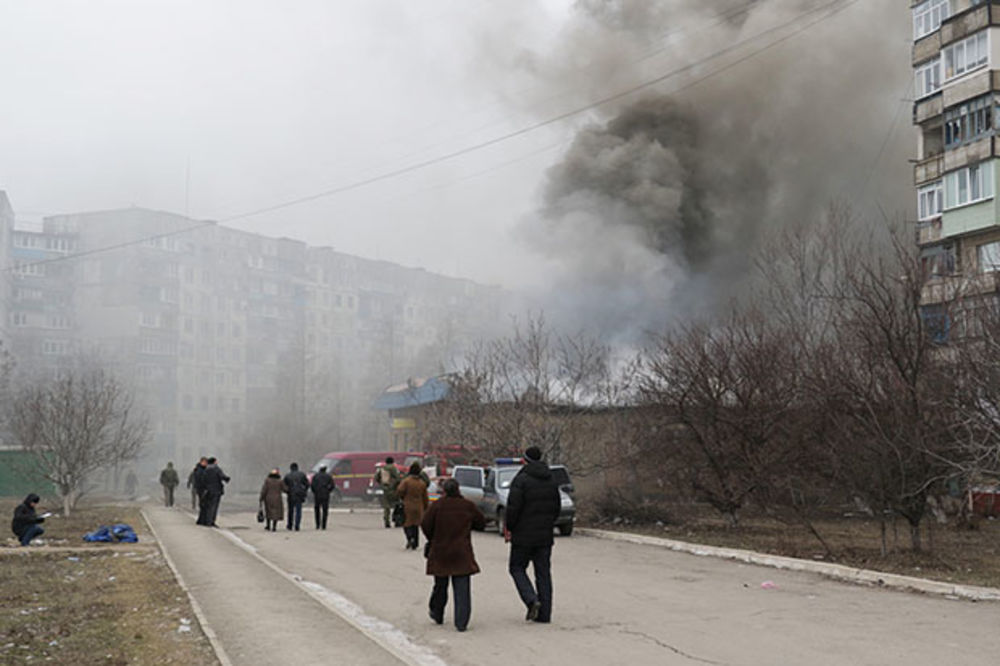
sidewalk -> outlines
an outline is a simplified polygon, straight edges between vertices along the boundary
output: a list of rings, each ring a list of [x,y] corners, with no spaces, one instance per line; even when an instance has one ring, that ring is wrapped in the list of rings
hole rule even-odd
[[[200,609],[206,632],[217,648],[221,647],[223,663],[270,666],[276,663],[315,663],[328,660],[342,663],[383,666],[399,662],[393,655],[308,595],[286,578],[226,536],[221,530],[196,526],[192,517],[183,511],[147,506],[144,511],[162,548],[181,576],[182,581]]]

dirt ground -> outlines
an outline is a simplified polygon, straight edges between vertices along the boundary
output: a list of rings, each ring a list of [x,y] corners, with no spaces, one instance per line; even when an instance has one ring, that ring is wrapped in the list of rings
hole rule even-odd
[[[209,643],[201,631],[188,600],[154,543],[139,512],[134,507],[87,505],[69,518],[51,518],[45,522],[44,545],[21,548],[11,538],[0,551],[0,663],[130,664],[190,664],[199,666],[218,663]],[[137,544],[87,544],[81,536],[102,524],[108,525],[121,522],[134,526],[140,540]],[[17,500],[0,500],[0,515],[11,516]]]
[[[1000,587],[1000,521],[983,519],[975,530],[939,524],[927,517],[922,527],[923,552],[911,551],[908,524],[901,520],[886,533],[890,552],[884,558],[881,554],[880,526],[877,521],[857,516],[828,516],[815,522],[817,530],[834,552],[834,559],[828,558],[819,542],[801,525],[787,524],[761,516],[744,516],[739,527],[731,527],[720,517],[710,511],[684,506],[665,509],[661,524],[649,521],[632,521],[585,518],[579,525],[640,533],[713,546],[737,548],[806,559],[833,561],[845,565],[948,582],[995,587]]]

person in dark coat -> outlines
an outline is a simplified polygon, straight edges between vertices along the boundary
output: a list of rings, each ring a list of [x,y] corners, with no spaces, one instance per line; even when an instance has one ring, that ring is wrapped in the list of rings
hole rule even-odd
[[[471,502],[460,495],[458,482],[453,479],[447,479],[441,484],[445,495],[433,503],[423,516],[421,528],[429,544],[427,556],[426,573],[434,577],[434,584],[429,603],[429,615],[434,622],[442,625],[448,597],[448,584],[450,579],[454,597],[454,623],[457,631],[466,631],[471,614],[471,575],[479,573],[480,569],[475,559],[471,539],[471,529],[484,529],[486,521],[481,511]]]
[[[554,541],[553,530],[561,508],[561,499],[558,485],[547,464],[542,461],[542,455],[539,447],[531,446],[525,452],[525,464],[511,482],[506,513],[506,526],[510,534],[509,572],[513,579],[519,596],[527,608],[526,620],[546,623],[551,621],[552,601],[551,552]],[[525,571],[529,563],[533,566],[535,581],[534,588]]]
[[[164,491],[164,496],[165,506],[170,507],[174,506],[174,490],[179,484],[179,476],[173,466],[173,462],[168,462],[166,468],[162,470],[159,479]]]
[[[334,480],[327,472],[325,466],[321,466],[318,472],[314,475],[310,485],[314,499],[314,510],[316,529],[326,529],[329,510],[329,503],[331,494],[336,488]]]
[[[427,492],[428,485],[422,478],[423,473],[419,462],[413,462],[410,467],[406,476],[399,484],[396,490],[398,498],[403,503],[404,513],[404,533],[406,537],[406,548],[416,550],[419,546],[419,532],[424,513],[429,503]]]
[[[283,485],[280,471],[275,467],[268,475],[265,480],[260,493],[260,500],[264,508],[266,524],[265,529],[269,531],[276,531],[277,524],[283,519]]]
[[[192,473],[193,483],[193,492],[197,495],[199,513],[197,521],[197,525],[208,525],[209,522],[206,516],[207,506],[205,495],[205,483],[206,479],[205,474],[208,464],[208,458],[203,456],[195,467]]]
[[[283,490],[288,496],[288,517],[286,526],[287,530],[300,530],[302,506],[308,496],[309,482],[305,474],[300,471],[297,463],[293,462],[290,466],[290,472],[283,478]]]
[[[44,516],[37,516],[35,508],[41,498],[36,494],[31,492],[24,501],[15,508],[12,523],[12,531],[18,538],[22,546],[28,546],[31,540],[44,534],[44,529],[39,525],[45,520]]]
[[[208,457],[207,465],[203,473],[204,489],[204,503],[206,504],[204,525],[208,526],[217,527],[216,520],[221,498],[224,493],[224,484],[231,480],[218,465],[216,457]]]
[[[196,475],[200,468],[201,465],[200,460],[189,473],[187,478],[186,487],[190,490],[191,496],[191,504],[192,510],[196,510],[197,506],[198,495],[195,482]]]

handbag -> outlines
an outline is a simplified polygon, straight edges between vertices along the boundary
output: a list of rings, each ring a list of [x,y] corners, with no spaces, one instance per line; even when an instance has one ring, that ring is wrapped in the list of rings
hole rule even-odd
[[[258,523],[263,523],[265,520],[265,516],[263,504],[262,503],[258,510],[256,519]]]

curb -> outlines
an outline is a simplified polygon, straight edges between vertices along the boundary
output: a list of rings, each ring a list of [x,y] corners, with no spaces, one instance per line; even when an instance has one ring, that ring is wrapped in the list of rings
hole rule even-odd
[[[202,630],[209,641],[221,666],[233,666],[216,634],[209,624],[205,615],[196,599],[192,595],[188,587],[167,551],[166,547],[149,519],[145,508],[141,508],[140,512],[154,538],[159,549],[178,584],[186,595]]]
[[[666,548],[673,551],[708,557],[713,557],[786,570],[814,573],[838,580],[858,584],[892,588],[976,601],[1000,601],[1000,589],[996,588],[947,583],[897,574],[887,573],[824,562],[818,562],[745,550],[710,546],[657,537],[588,528],[578,528],[576,532],[588,536],[622,542]]]

